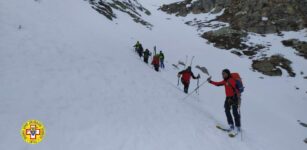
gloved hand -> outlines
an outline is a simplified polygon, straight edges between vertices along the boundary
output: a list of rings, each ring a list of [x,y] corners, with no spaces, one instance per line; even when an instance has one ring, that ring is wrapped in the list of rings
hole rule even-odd
[[[197,79],[198,79],[202,78],[200,76],[200,74],[198,74]]]
[[[209,82],[213,81],[211,80],[211,76],[206,80]]]

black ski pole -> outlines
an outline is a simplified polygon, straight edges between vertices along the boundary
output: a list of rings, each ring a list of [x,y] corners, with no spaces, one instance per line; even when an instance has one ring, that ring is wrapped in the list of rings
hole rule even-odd
[[[199,78],[197,80],[197,87],[199,87]],[[199,96],[199,88],[198,88],[196,92]],[[198,77],[200,76],[198,73]]]

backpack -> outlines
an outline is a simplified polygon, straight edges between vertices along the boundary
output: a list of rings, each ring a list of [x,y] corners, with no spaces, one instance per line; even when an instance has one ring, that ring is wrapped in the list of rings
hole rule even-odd
[[[191,77],[191,73],[187,71],[184,71],[182,74],[182,80],[186,82],[189,82]]]
[[[239,74],[240,73],[231,73],[231,77],[235,80],[236,84],[236,87],[235,88],[241,93],[242,93],[244,92],[244,88],[242,80]],[[232,88],[234,88],[233,86]]]
[[[152,64],[155,65],[159,65],[160,61],[159,63],[159,57],[160,56],[156,55],[153,57]]]

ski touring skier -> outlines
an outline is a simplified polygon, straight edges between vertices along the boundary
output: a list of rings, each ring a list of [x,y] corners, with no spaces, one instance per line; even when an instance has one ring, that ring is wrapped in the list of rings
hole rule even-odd
[[[164,58],[165,58],[164,54],[161,50],[159,54],[160,62],[160,66],[163,70],[165,67],[164,62]]]
[[[152,62],[152,64],[154,67],[155,71],[159,72],[160,62],[160,58],[159,54],[155,54],[157,55],[154,55]]]
[[[181,81],[184,86],[184,91],[187,95],[188,93],[188,91],[190,83],[191,77],[194,79],[200,79],[200,75],[199,74],[196,78],[194,75],[192,71],[192,69],[190,65],[188,68],[178,73],[177,77],[178,76],[179,79],[181,76]]]
[[[141,44],[139,50],[138,48],[138,53],[141,58],[143,55],[144,50]]]
[[[137,42],[134,46],[135,47],[135,51],[138,53],[140,57],[142,57],[144,49],[143,48],[142,44],[138,41]]]
[[[134,47],[136,52],[138,52],[138,48],[139,49],[141,45],[139,41],[137,41],[137,43],[132,47]]]
[[[240,95],[241,97],[241,92],[243,92],[243,90],[236,88],[238,87],[237,80],[232,76],[234,76],[228,69],[224,69],[222,72],[223,80],[219,82],[212,81],[210,76],[207,80],[210,83],[216,86],[223,86],[225,87],[226,99],[224,104],[225,112],[228,124],[229,124],[229,129],[223,129],[223,130],[231,132],[239,133],[241,130],[241,121],[239,107],[240,109],[241,100]],[[235,74],[240,78],[238,74],[237,73],[233,73]],[[232,115],[231,112],[231,108],[232,110]],[[242,87],[243,87],[242,83],[241,86]],[[233,118],[234,116],[234,120],[233,122]],[[236,126],[236,130],[235,128]]]
[[[144,57],[143,55],[144,61],[147,65],[148,64],[148,60],[151,55],[151,53],[147,48],[144,52]]]

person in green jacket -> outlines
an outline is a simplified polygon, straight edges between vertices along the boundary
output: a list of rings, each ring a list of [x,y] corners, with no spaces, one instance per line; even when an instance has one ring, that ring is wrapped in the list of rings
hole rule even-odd
[[[135,47],[135,51],[138,52],[141,46],[140,42],[138,40],[137,43],[133,46]]]

